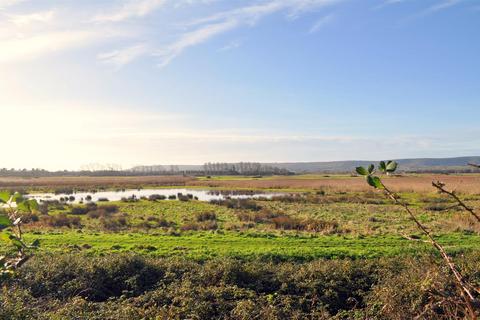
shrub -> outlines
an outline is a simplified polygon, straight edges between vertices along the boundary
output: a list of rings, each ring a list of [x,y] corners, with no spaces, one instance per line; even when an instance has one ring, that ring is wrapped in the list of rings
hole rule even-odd
[[[188,195],[184,195],[180,193],[177,195],[178,199],[178,200],[183,201],[189,201],[191,199]]]
[[[165,200],[167,197],[165,195],[153,194],[152,196],[151,194],[148,198],[149,202],[150,201]]]
[[[47,202],[43,202],[39,204],[39,209],[38,209],[41,214],[44,215],[48,215],[49,209],[49,204]]]
[[[146,222],[145,222],[139,225],[146,228],[168,228],[174,226],[175,224],[174,222],[170,222],[163,218],[155,216],[149,216],[146,218]]]
[[[99,207],[102,211],[103,210],[108,213],[115,213],[119,211],[119,210],[118,206],[114,205],[103,205]]]
[[[4,283],[0,293],[0,319],[207,319],[438,319],[461,319],[465,318],[456,304],[454,281],[446,269],[438,266],[438,258],[424,256],[361,260],[320,260],[309,262],[276,262],[254,259],[249,261],[226,258],[198,261],[174,258],[149,258],[137,255],[113,254],[106,256],[91,256],[85,253],[69,254],[36,255],[20,269],[17,279]],[[477,283],[480,279],[478,253],[473,253],[459,261],[469,278]],[[149,245],[135,248],[144,251],[152,251],[158,249]]]
[[[98,210],[89,211],[87,214],[88,217],[92,219],[97,219],[101,217],[110,217],[112,214],[103,209],[96,209]]]
[[[198,222],[209,221],[213,221],[217,220],[217,217],[215,213],[213,212],[204,212],[202,213],[197,213],[196,216],[196,221]]]
[[[218,229],[218,226],[216,221],[208,220],[209,221],[197,222],[188,222],[184,224],[180,227],[180,230],[185,231],[201,231],[214,230]]]
[[[59,195],[59,194],[63,194],[70,195],[74,193],[74,190],[71,188],[57,188],[54,190],[54,194]]]
[[[100,223],[102,227],[106,230],[111,231],[118,231],[126,228],[128,225],[127,221],[125,217],[115,217],[113,218],[111,217],[104,216],[100,218]]]
[[[87,214],[90,210],[89,208],[85,207],[73,207],[70,212],[70,214],[75,215],[83,215]]]
[[[226,206],[227,208],[236,209],[242,209],[247,210],[258,211],[263,208],[257,204],[254,200],[248,199],[227,199],[223,200],[211,200],[210,203],[217,205]]]
[[[40,220],[49,226],[54,227],[63,227],[74,228],[74,227],[78,228],[82,227],[80,218],[78,217],[70,217],[63,213],[51,216],[42,216]]]

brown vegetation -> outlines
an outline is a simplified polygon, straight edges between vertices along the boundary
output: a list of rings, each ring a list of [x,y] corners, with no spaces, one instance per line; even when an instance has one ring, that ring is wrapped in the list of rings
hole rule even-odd
[[[0,188],[19,187],[44,187],[48,188],[67,187],[77,187],[98,189],[99,186],[108,187],[131,187],[133,188],[143,186],[183,186],[189,184],[188,182],[193,180],[194,178],[190,177],[176,176],[135,176],[131,177],[46,177],[32,178],[10,177],[0,177]]]
[[[255,188],[278,189],[319,189],[331,192],[336,192],[340,191],[351,192],[368,191],[370,188],[362,177],[320,177],[313,179],[300,179],[297,177],[294,176],[290,177],[281,177],[263,180],[232,180],[213,180],[193,181],[189,182],[190,185],[199,186],[230,188]],[[468,194],[480,194],[480,175],[475,174],[467,175],[436,175],[424,174],[413,176],[394,176],[386,178],[385,181],[391,187],[392,191],[399,192],[432,192],[432,187],[431,182],[439,180],[447,184],[458,192]]]
[[[195,186],[216,187],[228,189],[234,188],[296,189],[314,189],[335,192],[341,191],[348,192],[368,191],[369,188],[361,177],[331,176],[326,177],[318,176],[312,176],[307,178],[300,176],[282,176],[266,179],[238,180],[234,177],[228,180],[200,180],[193,177],[173,176],[139,176],[137,177],[48,177],[32,178],[10,177],[0,177],[0,188],[65,188],[70,187],[98,189],[102,187],[109,188],[133,188],[153,186]],[[391,186],[392,191],[399,192],[432,192],[431,181],[442,181],[458,192],[468,194],[480,194],[480,175],[476,174],[453,175],[431,174],[423,174],[412,176],[394,176],[387,178],[386,182]]]

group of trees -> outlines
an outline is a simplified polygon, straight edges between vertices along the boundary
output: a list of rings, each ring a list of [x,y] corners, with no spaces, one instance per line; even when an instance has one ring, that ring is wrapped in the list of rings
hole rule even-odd
[[[293,174],[289,170],[254,162],[226,163],[212,163],[208,162],[202,166],[184,166],[172,165],[164,166],[160,165],[142,166],[136,166],[132,168],[124,170],[119,165],[111,164],[91,164],[82,166],[81,171],[71,171],[67,170],[55,171],[49,171],[42,169],[8,169],[6,168],[0,169],[0,177],[39,177],[62,176],[132,176],[155,175],[288,175]]]
[[[268,175],[272,174],[279,175],[288,175],[292,173],[285,169],[280,168],[255,162],[226,163],[209,163],[204,164],[203,168],[206,175],[214,174],[233,175]]]
[[[163,173],[164,174],[179,174],[184,173],[185,170],[181,170],[179,166],[177,165],[171,165],[167,166],[159,165],[152,165],[148,166],[136,166],[128,170],[130,172],[141,174]]]

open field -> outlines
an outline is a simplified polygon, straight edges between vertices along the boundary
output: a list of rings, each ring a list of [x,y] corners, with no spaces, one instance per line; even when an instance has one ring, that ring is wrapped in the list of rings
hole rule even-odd
[[[114,188],[118,187],[129,188],[136,188],[142,186],[183,186],[194,178],[179,176],[151,176],[111,177],[69,177],[42,177],[34,178],[12,177],[0,177],[0,188],[20,187],[21,188],[43,188],[48,189],[60,187],[69,187],[84,188],[88,189],[93,188]]]
[[[25,218],[24,230],[28,239],[39,239],[42,244],[41,251],[83,251],[97,253],[133,251],[165,256],[184,256],[201,259],[218,256],[257,257],[274,256],[280,259],[303,259],[341,257],[367,257],[390,256],[401,253],[413,253],[426,246],[422,243],[408,241],[404,238],[420,234],[403,210],[392,204],[377,191],[364,192],[327,192],[279,196],[272,199],[234,200],[215,202],[141,199],[102,203],[95,205],[82,205],[56,201],[44,206],[42,212]],[[477,234],[480,230],[467,213],[463,211],[450,200],[435,194],[402,193],[402,197],[410,202],[420,221],[436,233],[451,251],[477,249]],[[480,205],[480,196],[471,195],[466,198],[469,204],[476,206]]]
[[[26,234],[26,240],[40,239],[42,246],[39,252],[56,253],[69,253],[82,252],[99,255],[111,253],[134,252],[153,256],[170,257],[177,257],[181,256],[197,260],[205,260],[216,258],[264,259],[278,261],[308,261],[321,258],[327,259],[392,257],[406,255],[419,255],[434,251],[431,245],[421,242],[413,242],[399,236],[370,236],[366,237],[352,236],[323,236],[313,237],[306,235],[287,235],[281,236],[273,234],[251,233],[215,233],[199,232],[181,235],[146,234],[142,233],[103,233],[49,232],[39,234]],[[447,248],[448,252],[458,254],[480,249],[480,236],[457,233],[438,236],[437,240]]]
[[[326,175],[310,174],[308,175],[284,176],[270,176],[259,178],[240,176],[201,177],[165,176],[108,177],[44,177],[34,178],[0,177],[0,188],[52,189],[64,187],[74,187],[83,189],[106,188],[128,188],[149,187],[186,186],[202,188],[237,189],[263,189],[297,191],[322,190],[333,192],[357,192],[370,190],[363,178],[346,175]],[[412,175],[387,177],[386,182],[394,190],[400,192],[433,192],[431,182],[439,180],[446,183],[453,189],[466,194],[480,194],[480,174],[447,175],[443,174],[423,174],[419,175]]]
[[[34,257],[21,267],[16,278],[5,281],[0,298],[0,319],[250,319],[253,313],[262,319],[407,319],[427,311],[430,319],[436,319],[439,314],[456,309],[458,300],[448,300],[432,311],[427,308],[433,292],[450,297],[456,297],[452,277],[442,265],[439,256],[402,209],[394,205],[379,192],[370,189],[363,178],[342,175],[334,176],[305,175],[290,177],[214,177],[210,178],[158,177],[3,179],[4,186],[29,190],[103,189],[182,186],[230,191],[263,190],[285,191],[273,198],[215,200],[206,202],[187,197],[171,200],[156,197],[128,198],[118,201],[76,204],[66,199],[42,203],[37,213],[23,215],[24,238],[29,243],[39,239],[40,247],[33,251]],[[480,195],[475,184],[480,179],[479,175],[441,176],[422,175],[405,177],[387,177],[384,182],[400,192],[401,199],[409,202],[414,213],[461,266],[469,280],[480,286],[478,259],[480,248],[480,226],[452,200],[432,191],[431,180],[439,179],[461,192],[460,196],[471,206],[480,208]],[[8,253],[13,247],[3,244],[0,253]]]
[[[289,177],[270,177],[262,179],[236,179],[235,177],[228,179],[221,179],[197,180],[188,183],[195,186],[204,186],[220,188],[253,188],[276,189],[319,189],[334,192],[347,192],[364,191],[369,190],[363,178],[342,175],[338,176],[332,175],[323,176],[315,175],[300,175]],[[431,182],[439,180],[444,182],[461,193],[476,194],[480,194],[480,175],[476,174],[466,175],[437,175],[424,174],[420,175],[414,175],[390,177],[385,179],[386,183],[394,190],[400,192],[433,192]]]

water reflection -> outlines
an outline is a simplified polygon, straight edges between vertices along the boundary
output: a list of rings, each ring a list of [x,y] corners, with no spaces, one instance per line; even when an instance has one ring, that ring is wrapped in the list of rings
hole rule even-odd
[[[222,200],[228,198],[257,198],[262,197],[269,198],[280,195],[280,193],[265,193],[260,191],[240,190],[205,190],[173,188],[171,189],[143,189],[135,190],[133,189],[127,190],[88,192],[74,192],[73,194],[61,193],[38,193],[26,195],[28,198],[35,199],[39,202],[53,200],[64,201],[73,203],[88,202],[117,201],[124,199],[157,198],[155,200],[174,200],[181,199],[185,197],[191,200],[209,201],[212,200]]]

